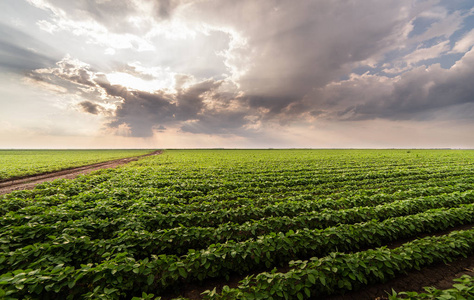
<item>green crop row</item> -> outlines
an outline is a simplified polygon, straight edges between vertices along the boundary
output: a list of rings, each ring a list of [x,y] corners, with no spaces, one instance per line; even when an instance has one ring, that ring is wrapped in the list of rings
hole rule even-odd
[[[291,265],[292,269],[285,273],[279,273],[275,270],[269,273],[262,273],[254,277],[250,276],[241,281],[241,285],[235,288],[224,287],[221,294],[208,290],[205,299],[303,299],[311,297],[320,297],[349,290],[356,290],[368,284],[382,282],[399,274],[438,262],[449,262],[460,256],[466,256],[474,253],[474,230],[453,232],[447,236],[429,237],[413,241],[394,249],[381,248],[368,250],[351,254],[332,253],[328,256],[323,258],[313,258],[309,261],[294,261]],[[450,298],[436,298],[440,299],[452,299]]]
[[[254,174],[250,178],[247,171],[242,170],[242,175],[231,180],[239,170],[232,171],[230,175],[222,174],[212,180],[203,180],[202,176],[190,180],[177,177],[162,178],[156,175],[156,170],[149,168],[138,168],[135,164],[130,167],[103,173],[98,176],[84,176],[85,178],[73,182],[67,181],[61,181],[54,183],[44,183],[31,192],[18,192],[14,194],[21,197],[30,197],[34,198],[55,195],[60,193],[68,197],[78,196],[84,200],[125,199],[140,199],[146,192],[147,188],[152,188],[154,196],[163,196],[178,199],[182,204],[183,199],[201,201],[203,197],[215,194],[226,194],[234,196],[249,197],[253,194],[257,195],[267,193],[296,191],[317,190],[346,186],[370,188],[370,186],[379,187],[394,183],[398,185],[412,184],[429,180],[462,176],[468,178],[466,169],[452,169],[441,172],[435,170],[429,171],[425,169],[405,171],[401,170],[397,172],[380,172],[384,177],[378,181],[373,178],[362,179],[370,175],[364,174],[364,170],[356,170],[338,177],[331,173],[325,175],[324,183],[317,177],[306,177],[298,182],[299,189],[294,190],[292,177],[286,176],[275,176],[261,179]],[[253,187],[248,185],[254,181],[262,187]],[[93,190],[93,193],[84,192]],[[314,185],[309,181],[314,180]],[[392,178],[387,174],[393,174]]]
[[[258,219],[271,216],[294,216],[302,212],[317,211],[325,209],[337,209],[361,206],[373,206],[401,199],[408,196],[425,195],[431,195],[439,193],[440,189],[423,189],[409,193],[399,192],[394,195],[388,194],[378,194],[370,196],[358,195],[352,197],[335,200],[329,198],[316,201],[287,200],[270,203],[263,207],[256,207],[249,201],[237,208],[231,209],[224,209],[206,210],[201,214],[195,211],[199,205],[187,212],[170,215],[170,208],[175,205],[161,205],[140,201],[131,201],[122,205],[120,202],[111,200],[107,201],[98,201],[88,204],[71,201],[65,206],[58,206],[43,213],[41,208],[32,208],[10,213],[0,218],[0,226],[18,226],[25,224],[30,227],[32,223],[39,223],[44,224],[75,220],[85,217],[104,218],[116,218],[133,215],[146,220],[145,222],[153,222],[154,229],[165,228],[171,228],[182,225],[189,226],[198,223],[204,226],[217,226],[224,222],[242,223],[252,219]],[[444,190],[453,191],[462,191],[472,189],[472,186],[463,184],[448,187]],[[204,207],[212,208],[212,204],[200,204]]]
[[[137,260],[125,252],[110,256],[99,264],[85,264],[78,268],[64,265],[57,256],[51,261],[46,257],[35,264],[30,265],[25,271],[20,269],[0,275],[0,283],[7,292],[18,297],[30,293],[59,293],[63,298],[94,291],[88,290],[88,283],[93,283],[93,286],[115,290],[116,295],[129,295],[144,291],[149,292],[163,291],[169,287],[176,286],[181,283],[228,275],[233,272],[242,274],[263,267],[268,268],[275,265],[282,265],[286,262],[303,257],[322,256],[332,251],[352,251],[366,247],[376,246],[397,239],[410,237],[423,232],[429,232],[446,229],[459,224],[474,222],[474,205],[470,204],[459,208],[432,210],[412,216],[393,218],[381,222],[371,221],[366,223],[333,227],[323,230],[306,230],[262,236],[257,239],[238,243],[234,242],[212,245],[208,248],[198,251],[190,251],[186,256],[163,255]],[[9,258],[0,255],[0,263],[9,264]]]
[[[54,232],[50,226],[43,230],[43,234],[60,235],[47,242],[32,243],[33,239],[21,231],[15,235],[11,232],[3,237],[1,247],[8,257],[18,257],[10,260],[13,266],[13,261],[18,261],[26,265],[31,262],[31,257],[61,256],[64,263],[73,264],[77,266],[88,258],[92,261],[97,262],[101,260],[104,253],[115,253],[125,250],[137,258],[143,258],[155,254],[184,254],[190,249],[199,249],[208,247],[210,244],[223,243],[229,240],[242,241],[273,232],[284,232],[306,228],[311,229],[320,229],[341,224],[350,224],[372,220],[383,220],[388,218],[418,213],[430,209],[442,207],[446,208],[474,202],[474,192],[448,194],[435,198],[427,197],[419,199],[399,201],[374,207],[360,207],[336,211],[328,210],[303,214],[293,218],[281,217],[271,218],[240,224],[227,223],[215,228],[189,227],[181,227],[153,232],[141,230],[129,230],[116,232],[117,238],[95,240],[89,236],[84,236],[85,231],[73,231],[70,225],[66,234],[62,234],[62,229]],[[87,222],[87,226],[100,229],[100,233],[104,235],[104,227]],[[26,239],[19,244],[19,237]],[[9,269],[6,265],[0,270]],[[41,237],[34,237],[42,241]],[[31,229],[27,234],[32,234]],[[8,240],[12,244],[8,246]],[[64,259],[71,256],[69,260]]]
[[[280,217],[269,217],[241,224],[225,223],[213,228],[178,227],[173,230],[155,230],[163,227],[155,225],[157,221],[167,218],[173,219],[173,215],[166,215],[155,213],[152,218],[147,218],[143,222],[143,215],[148,217],[150,213],[134,216],[118,217],[108,220],[94,218],[90,216],[76,221],[57,222],[53,224],[44,222],[52,225],[44,225],[33,218],[27,225],[17,226],[5,226],[0,232],[0,248],[4,251],[11,251],[17,248],[43,241],[48,236],[54,236],[61,235],[67,228],[67,234],[74,236],[86,236],[90,239],[113,239],[107,245],[119,243],[121,248],[132,250],[123,235],[124,231],[130,236],[130,230],[140,233],[138,239],[136,234],[131,234],[131,240],[136,244],[135,249],[139,252],[148,252],[139,249],[153,241],[160,241],[153,249],[157,254],[173,252],[177,254],[181,254],[191,248],[197,249],[205,247],[210,244],[230,240],[242,240],[271,232],[284,232],[301,228],[323,228],[340,224],[348,224],[375,219],[384,219],[392,217],[417,213],[428,209],[442,207],[451,207],[461,204],[466,204],[474,202],[474,190],[461,193],[457,192],[435,196],[422,197],[409,200],[395,201],[373,207],[356,207],[348,209],[336,210],[326,209],[299,214],[292,218],[286,216]],[[181,224],[189,224],[186,222],[176,223]],[[385,197],[376,197],[380,200]]]
[[[189,289],[199,282],[219,278],[287,265],[289,261],[327,255],[331,251],[358,251],[406,238],[450,228],[460,224],[473,223],[474,151],[374,150],[232,150],[226,151],[198,150],[176,151],[172,150],[113,170],[104,170],[72,180],[60,180],[42,184],[32,191],[19,191],[0,197],[0,274],[0,296],[27,299],[69,298],[80,299],[136,298],[150,299],[151,294],[167,293],[172,289]]]

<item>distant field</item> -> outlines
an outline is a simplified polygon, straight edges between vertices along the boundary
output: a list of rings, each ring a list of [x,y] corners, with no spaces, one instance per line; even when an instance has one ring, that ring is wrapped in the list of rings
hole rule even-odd
[[[182,297],[176,299],[323,299],[327,296],[362,289],[421,270],[423,279],[435,276],[424,267],[449,262],[452,269],[466,255],[472,266],[462,266],[460,273],[474,265],[474,151],[442,150],[168,150],[160,155],[147,157],[119,168],[82,176],[72,180],[59,180],[40,184],[33,190],[18,191],[0,197],[0,294],[9,299],[150,299]],[[374,299],[392,290],[388,285],[362,298]],[[396,291],[410,290],[413,286],[403,286]],[[443,278],[449,273],[441,271]]]
[[[152,152],[152,150],[0,150],[0,181],[9,178],[36,174],[54,171],[96,163],[111,160],[141,155]]]

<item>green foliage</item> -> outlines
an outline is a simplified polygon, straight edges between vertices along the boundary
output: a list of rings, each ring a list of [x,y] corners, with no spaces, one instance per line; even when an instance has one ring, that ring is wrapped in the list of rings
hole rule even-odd
[[[72,180],[59,180],[41,184],[31,191],[19,191],[0,197],[0,299],[158,299],[162,293],[213,278],[228,278],[232,275],[268,270],[257,275],[246,277],[237,290],[225,287],[220,294],[211,289],[206,296],[212,298],[231,298],[243,295],[249,299],[303,299],[358,288],[362,285],[385,280],[397,274],[439,261],[449,261],[472,252],[472,231],[460,232],[434,240],[428,238],[404,245],[399,250],[373,249],[391,242],[474,222],[474,151],[430,151],[414,150],[409,154],[402,150],[227,150],[176,150],[138,161],[122,168],[106,170]],[[291,270],[283,274],[270,270],[289,263]]]
[[[362,285],[382,282],[401,273],[420,268],[427,265],[438,262],[449,262],[460,256],[464,256],[474,253],[474,230],[467,231],[457,231],[445,236],[423,238],[404,244],[396,249],[379,248],[348,254],[334,252],[324,258],[312,258],[308,261],[294,261],[289,265],[293,268],[285,273],[279,273],[274,271],[270,273],[261,273],[254,277],[250,276],[241,281],[237,288],[226,288],[221,294],[207,295],[206,299],[249,299],[256,294],[265,299],[270,299],[274,297],[290,299],[301,298],[308,298],[312,296],[322,296],[338,292],[356,289]],[[472,293],[472,288],[459,284],[458,288],[464,292]]]

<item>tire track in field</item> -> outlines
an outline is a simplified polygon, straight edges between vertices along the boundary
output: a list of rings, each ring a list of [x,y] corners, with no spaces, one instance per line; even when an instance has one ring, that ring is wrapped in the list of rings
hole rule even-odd
[[[72,179],[82,174],[86,174],[101,169],[112,168],[135,161],[143,157],[162,154],[163,150],[157,150],[157,151],[139,156],[130,157],[108,161],[72,168],[51,172],[33,175],[17,178],[11,178],[1,181],[0,182],[0,195],[6,194],[18,190],[33,189],[38,184],[43,182],[50,181],[61,178],[64,179]]]

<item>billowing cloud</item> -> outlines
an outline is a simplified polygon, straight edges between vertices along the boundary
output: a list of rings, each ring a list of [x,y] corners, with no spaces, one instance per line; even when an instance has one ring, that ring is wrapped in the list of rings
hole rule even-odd
[[[187,135],[215,135],[251,138],[278,128],[313,128],[322,122],[369,122],[373,120],[423,122],[438,120],[469,121],[472,117],[474,92],[471,80],[474,68],[473,5],[467,0],[458,1],[454,4],[435,0],[399,0],[351,2],[344,1],[218,0],[83,0],[77,1],[43,0],[26,0],[30,9],[31,20],[16,23],[12,17],[8,26],[0,24],[0,56],[0,68],[26,75],[25,83],[57,93],[63,99],[71,98],[63,107],[102,121],[103,129],[120,135],[136,137],[153,137],[173,131]]]
[[[124,100],[117,107],[113,119],[107,126],[114,128],[124,124],[128,126],[132,136],[149,137],[153,135],[153,130],[171,126],[178,127],[187,132],[216,134],[217,133],[232,133],[249,122],[245,119],[247,111],[243,112],[230,105],[233,100],[231,95],[223,95],[218,93],[218,89],[222,85],[222,81],[207,80],[194,84],[175,93],[131,91],[119,85],[112,85],[103,77],[97,80],[99,86],[103,88],[109,96],[118,97]]]
[[[344,81],[330,84],[323,88],[318,90],[314,96],[321,100],[319,106],[325,109],[327,119],[352,120],[379,119],[402,120],[427,120],[439,117],[453,117],[453,115],[445,115],[446,109],[453,109],[464,104],[464,113],[459,112],[455,115],[456,119],[473,117],[474,99],[474,87],[471,82],[474,75],[474,51],[470,51],[450,69],[443,69],[439,64],[418,67],[393,78],[366,74],[353,76],[349,79]]]
[[[174,91],[158,90],[152,92],[134,89],[117,84],[112,84],[108,79],[106,74],[94,72],[89,65],[70,57],[66,57],[60,61],[56,63],[56,67],[36,70],[29,75],[31,79],[54,86],[66,86],[70,92],[80,93],[86,99],[77,104],[81,111],[96,115],[107,112],[106,127],[118,129],[124,127],[128,128],[129,134],[136,137],[151,137],[155,129],[162,130],[168,126],[177,127],[184,131],[198,133],[233,133],[232,130],[241,129],[247,122],[248,109],[243,109],[239,103],[238,95],[232,93],[218,91],[225,81],[209,79],[198,82],[190,75],[179,75]],[[104,103],[114,103],[112,110],[108,110],[104,107]],[[131,71],[136,72],[135,68],[125,67]]]

